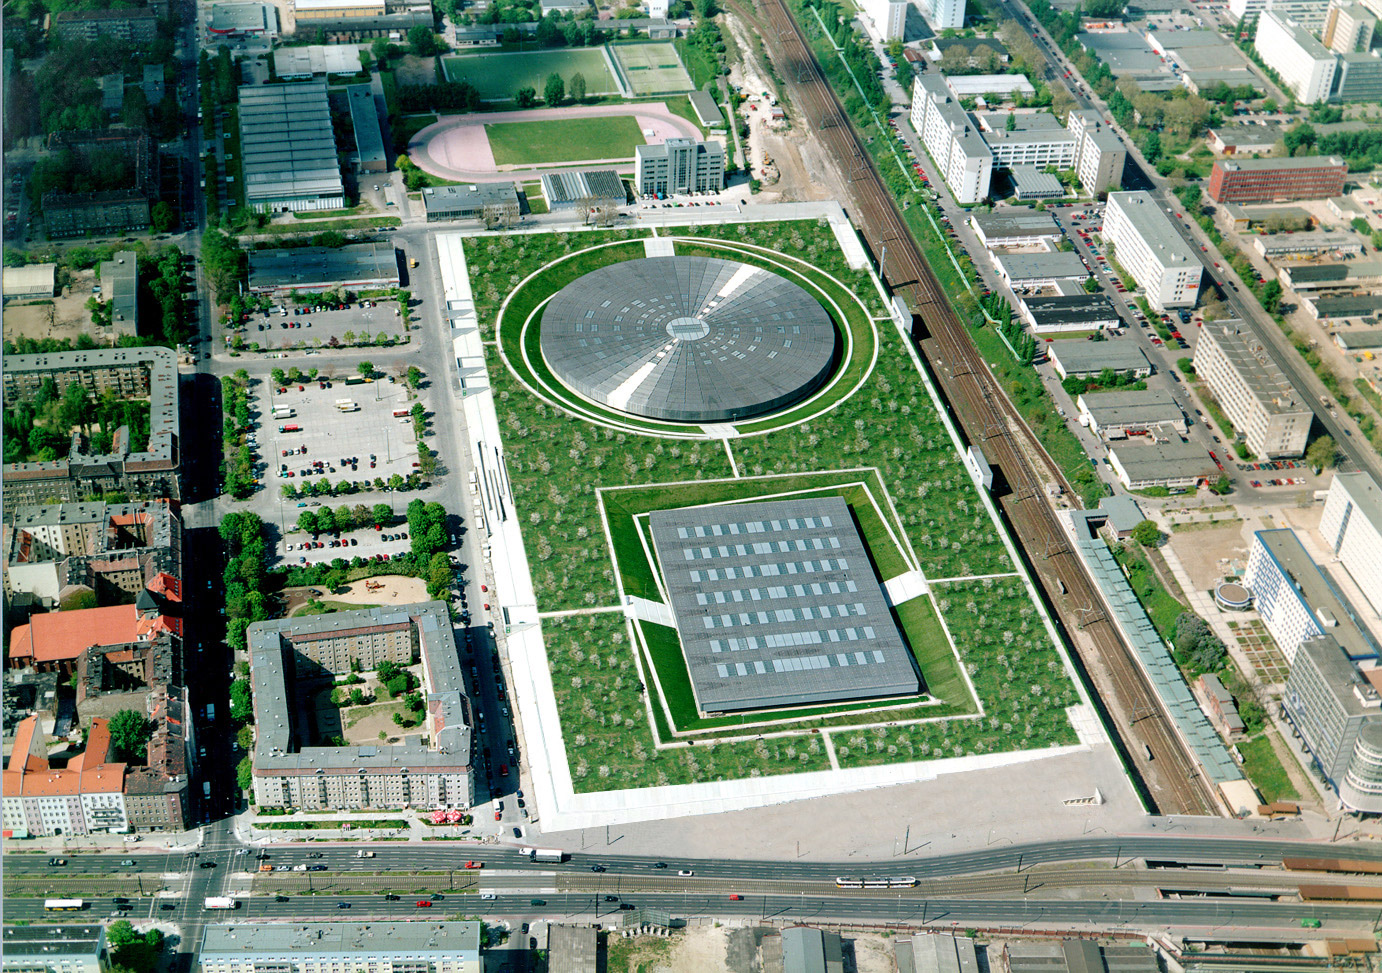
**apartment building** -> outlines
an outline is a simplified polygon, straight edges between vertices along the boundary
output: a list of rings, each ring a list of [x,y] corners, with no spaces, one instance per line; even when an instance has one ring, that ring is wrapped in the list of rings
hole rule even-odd
[[[1330,486],[1319,528],[1320,533],[1331,552],[1357,585],[1375,612],[1382,613],[1382,487],[1366,472],[1336,473]]]
[[[1361,623],[1355,609],[1313,562],[1293,531],[1286,529],[1255,531],[1242,583],[1252,592],[1257,611],[1288,662],[1293,665],[1300,646],[1308,639],[1329,635],[1350,659],[1372,659],[1379,655],[1378,643]]]
[[[1301,103],[1310,104],[1327,101],[1332,94],[1336,68],[1336,55],[1311,34],[1309,25],[1290,18],[1277,8],[1266,10],[1259,19],[1254,44],[1264,63],[1278,73],[1285,85]],[[1319,24],[1315,30],[1323,28],[1323,9]]]
[[[917,0],[917,6],[928,23],[936,33],[949,29],[959,30],[964,27],[966,4],[965,0]]]
[[[1332,636],[1313,636],[1302,641],[1292,663],[1283,700],[1283,712],[1319,770],[1346,809],[1360,813],[1382,813],[1382,698],[1377,691],[1382,672],[1374,667],[1361,672]]]
[[[907,11],[910,5],[908,0],[863,0],[862,9],[865,14],[874,25],[879,36],[885,43],[902,39],[905,33]]]
[[[1109,126],[1103,116],[1097,110],[1071,110],[1067,118],[1067,128],[1076,138],[1075,170],[1085,191],[1091,193],[1115,190],[1120,186],[1126,159],[1126,149],[1117,133]]]
[[[104,924],[97,922],[92,924],[70,925],[4,925],[3,930],[3,947],[0,951],[0,968],[7,973],[106,973],[112,967],[106,944]]]
[[[129,825],[123,793],[127,764],[112,762],[113,749],[107,720],[93,719],[84,752],[68,760],[65,767],[52,767],[48,760],[46,742],[37,714],[19,723],[10,759],[3,773],[3,829],[16,837],[89,834],[100,831],[125,831]]]
[[[1377,16],[1360,2],[1329,6],[1322,38],[1324,45],[1339,54],[1368,51],[1376,28]]]
[[[55,609],[61,596],[86,588],[96,596],[98,605],[134,599],[162,572],[176,579],[182,578],[182,534],[180,521],[167,501],[148,501],[136,504],[80,503],[17,507],[5,533],[5,594],[26,593],[46,608]]]
[[[51,238],[124,233],[130,231],[149,227],[151,207],[158,197],[159,175],[156,146],[147,133],[124,129],[110,129],[101,131],[61,132],[49,135],[48,146],[53,151],[67,150],[90,163],[99,151],[117,151],[130,160],[133,179],[130,185],[93,192],[69,192],[59,187],[43,193],[41,207],[46,230]]]
[[[1180,236],[1170,218],[1157,201],[1148,192],[1116,192],[1109,193],[1102,235],[1115,246],[1114,258],[1135,280],[1153,306],[1160,310],[1177,307],[1194,307],[1198,299],[1203,266],[1190,245]]]
[[[115,348],[6,357],[2,391],[7,402],[32,397],[49,377],[61,388],[70,383],[79,383],[94,397],[108,392],[122,398],[147,398],[150,404],[149,439],[143,451],[133,452],[128,434],[114,436],[111,454],[87,453],[87,444],[80,439],[65,459],[43,462],[5,463],[3,504],[6,515],[21,506],[78,501],[113,490],[134,497],[178,499],[180,495],[179,382],[175,352],[167,347],[141,348]]]
[[[257,732],[253,764],[253,787],[258,805],[318,809],[389,808],[465,808],[473,804],[472,715],[449,619],[441,602],[425,603],[274,620],[251,625],[247,633]],[[426,746],[413,736],[398,745],[316,746],[306,742],[315,739],[315,728],[299,724],[304,716],[295,701],[302,689],[329,676],[349,673],[355,664],[370,670],[385,660],[406,666],[421,660]]]
[[[1250,450],[1262,459],[1294,458],[1303,455],[1313,417],[1312,412],[1258,338],[1240,321],[1220,321],[1203,327],[1193,357],[1197,375],[1203,379]]]
[[[1040,169],[1050,166],[1060,170],[1075,169],[1077,141],[1074,135],[1051,114],[1044,112],[1028,113],[982,113],[976,116],[980,124],[983,137],[993,154],[995,168],[1009,168],[1026,165]]]
[[[958,203],[965,204],[976,203],[988,197],[994,161],[994,154],[943,78],[939,75],[921,74],[914,81],[911,121],[932,159],[941,171],[946,183]]]
[[[251,973],[271,970],[275,973],[338,973],[367,970],[371,973],[481,973],[480,921],[376,921],[365,923],[331,922],[309,923],[260,923],[208,925],[203,933],[198,956],[202,973]]]
[[[641,195],[662,193],[667,195],[712,192],[717,192],[724,188],[725,158],[723,145],[716,141],[703,142],[687,138],[668,139],[659,145],[636,145],[636,190]]]
[[[1215,160],[1206,194],[1218,203],[1254,204],[1328,198],[1341,195],[1347,180],[1348,165],[1341,157],[1322,157]]]

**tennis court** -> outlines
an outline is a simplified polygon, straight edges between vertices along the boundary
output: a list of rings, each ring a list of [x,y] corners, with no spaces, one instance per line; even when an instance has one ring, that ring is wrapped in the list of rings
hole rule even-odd
[[[640,97],[693,90],[694,86],[671,41],[611,45],[610,49],[614,56],[633,96]]]
[[[547,77],[553,73],[560,75],[569,89],[572,75],[579,72],[586,78],[588,96],[597,96],[619,93],[601,47],[563,50],[541,50],[529,52],[499,53],[444,57],[443,62],[448,77],[452,82],[466,81],[475,86],[483,101],[511,101],[521,87],[531,87],[541,98]]]

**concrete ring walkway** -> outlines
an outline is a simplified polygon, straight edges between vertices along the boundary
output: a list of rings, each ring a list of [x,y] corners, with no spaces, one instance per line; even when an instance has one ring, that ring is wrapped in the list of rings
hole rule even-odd
[[[408,146],[408,154],[419,168],[437,177],[459,181],[493,181],[496,176],[514,180],[535,179],[544,174],[588,169],[600,162],[587,162],[576,165],[524,169],[510,168],[501,169],[495,162],[484,126],[493,123],[534,122],[575,118],[630,116],[634,118],[648,144],[660,144],[670,138],[688,137],[698,140],[703,136],[695,124],[671,112],[663,102],[649,102],[624,105],[592,106],[482,113],[447,117],[415,133]],[[616,160],[631,169],[632,160]]]

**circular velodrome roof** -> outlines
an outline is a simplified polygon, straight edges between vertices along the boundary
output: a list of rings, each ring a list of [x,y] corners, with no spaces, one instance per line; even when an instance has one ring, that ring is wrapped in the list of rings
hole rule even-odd
[[[598,269],[570,283],[553,297],[542,316],[540,348],[549,368],[567,385],[587,398],[623,412],[661,420],[695,422],[727,421],[769,412],[811,394],[826,381],[835,359],[836,333],[827,312],[806,290],[774,273],[735,261],[694,256],[640,258]]]

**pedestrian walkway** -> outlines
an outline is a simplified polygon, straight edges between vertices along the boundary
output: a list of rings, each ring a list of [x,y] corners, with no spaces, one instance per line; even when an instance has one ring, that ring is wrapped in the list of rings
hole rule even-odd
[[[675,617],[670,607],[662,603],[635,596],[627,596],[626,613],[629,617],[674,628],[675,624]]]

